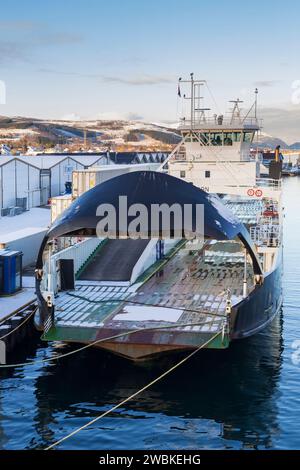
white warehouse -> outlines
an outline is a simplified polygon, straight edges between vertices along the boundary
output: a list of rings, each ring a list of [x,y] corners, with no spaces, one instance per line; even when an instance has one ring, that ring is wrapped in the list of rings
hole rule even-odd
[[[21,155],[23,156],[0,155],[0,216],[11,215],[16,215],[20,212],[36,207],[46,205],[49,198],[59,196],[65,192],[65,182],[72,182],[72,173],[77,170],[84,170],[109,164],[113,166],[117,164],[133,165],[147,163],[160,163],[167,158],[168,153],[156,152],[141,153],[135,152],[112,152],[108,153],[103,153],[41,154],[34,156]]]
[[[107,164],[107,155],[74,155],[70,156],[66,155],[61,156],[55,155],[25,156],[0,156],[0,203],[1,215],[8,215],[10,208],[19,207],[26,209],[46,204],[49,198],[63,193],[65,189],[65,182],[72,181],[72,172],[75,170],[85,169],[96,166]]]

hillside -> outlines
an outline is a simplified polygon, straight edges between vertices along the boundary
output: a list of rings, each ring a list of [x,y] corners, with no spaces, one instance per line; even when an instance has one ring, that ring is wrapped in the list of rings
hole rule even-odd
[[[10,118],[4,117],[0,117],[0,144],[4,144],[10,147],[15,151],[25,151],[30,147],[39,148],[56,148],[72,150],[92,149],[95,151],[101,151],[109,149],[124,150],[133,150],[138,148],[140,150],[168,150],[174,146],[180,139],[178,133],[173,129],[154,124],[148,124],[143,122],[110,120],[111,121],[76,121],[46,120],[18,117]]]
[[[10,147],[13,153],[38,150],[73,151],[87,150],[100,151],[114,150],[119,151],[132,151],[136,150],[155,151],[171,150],[180,140],[179,134],[174,127],[169,127],[156,123],[146,123],[138,121],[104,120],[79,121],[59,120],[48,120],[20,117],[0,117],[0,145],[4,144]],[[278,144],[283,149],[300,149],[300,142],[289,145],[280,138],[261,132],[258,141],[258,147],[263,148],[275,148]]]
[[[261,148],[274,148],[279,145],[283,149],[288,149],[290,148],[288,144],[284,141],[281,139],[262,132],[261,132],[258,138],[258,145]],[[256,143],[257,141],[255,141],[255,145]]]

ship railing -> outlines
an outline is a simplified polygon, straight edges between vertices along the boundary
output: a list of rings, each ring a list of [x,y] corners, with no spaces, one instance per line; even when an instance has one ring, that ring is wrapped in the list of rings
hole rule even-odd
[[[250,227],[250,236],[252,240],[255,244],[259,246],[276,247],[279,245],[281,238],[281,234],[279,225],[274,224],[272,225],[261,225]]]
[[[51,312],[46,319],[44,323],[44,334],[46,333],[53,327],[54,323],[54,319],[53,312]]]
[[[204,119],[195,119],[192,121],[189,119],[183,119],[179,122],[178,129],[182,130],[197,129],[211,129],[209,128],[224,129],[222,128],[228,129],[245,128],[243,129],[252,128],[259,128],[259,121],[253,117],[249,117],[237,119],[233,119],[225,116],[221,119],[217,117],[207,117]]]
[[[81,241],[77,243],[55,253],[51,257],[51,264],[49,270],[49,261],[47,260],[45,261],[44,266],[45,272],[49,273],[45,278],[43,284],[43,288],[56,294],[58,293],[60,286],[60,277],[58,271],[57,264],[60,259],[70,259],[74,261],[74,274],[76,275],[82,267],[87,260],[97,248],[103,240],[99,238],[90,238]]]
[[[266,187],[271,188],[275,190],[280,190],[281,188],[282,183],[281,179],[262,178],[257,178],[256,181],[257,186],[262,187]]]
[[[87,259],[99,245],[101,243],[101,239],[97,238],[89,238],[91,239],[86,239],[79,242],[71,246],[59,251],[52,255],[52,260],[58,261],[60,259],[74,259],[74,272],[77,273],[80,269]]]

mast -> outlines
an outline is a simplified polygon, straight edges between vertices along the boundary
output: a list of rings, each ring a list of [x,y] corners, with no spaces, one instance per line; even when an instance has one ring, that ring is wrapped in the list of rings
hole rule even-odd
[[[190,73],[190,80],[185,80],[179,79],[179,83],[186,83],[190,84],[190,96],[183,95],[183,99],[190,100],[190,126],[191,130],[194,128],[195,122],[196,111],[200,112],[200,120],[203,118],[204,123],[205,120],[204,112],[210,108],[202,108],[200,105],[200,100],[204,98],[201,95],[201,86],[207,82],[203,80],[194,80],[194,73]],[[186,118],[182,118],[184,122]],[[197,107],[195,106],[197,102]]]
[[[255,116],[256,121],[257,119],[257,104],[258,92],[258,88],[255,88],[255,105],[254,103],[255,109],[255,114],[254,112]]]
[[[194,115],[194,107],[195,109],[194,102],[194,74],[192,73],[190,74],[191,80],[191,129],[193,129]]]
[[[240,124],[241,122],[241,115],[239,105],[239,104],[244,102],[239,99],[238,97],[237,100],[230,100],[229,102],[234,104],[232,111],[231,120],[230,124],[232,125],[234,122],[236,117],[238,120]]]

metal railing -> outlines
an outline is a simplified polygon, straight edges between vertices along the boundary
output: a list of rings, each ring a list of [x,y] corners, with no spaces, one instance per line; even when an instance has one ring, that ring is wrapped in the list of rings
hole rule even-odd
[[[257,178],[256,181],[257,186],[262,187],[266,187],[279,190],[281,189],[282,182],[281,179],[262,178]]]
[[[65,259],[74,259],[74,269],[75,275],[87,259],[99,245],[103,239],[95,238],[90,238],[75,244],[52,255],[52,260],[56,261],[62,258]]]
[[[274,224],[272,225],[262,225],[254,226],[250,228],[250,235],[253,242],[260,246],[276,247],[279,245],[281,238],[281,234],[279,225]]]
[[[240,129],[255,128],[259,129],[260,125],[258,119],[251,117],[247,117],[238,119],[236,118],[232,120],[232,118],[226,116],[221,119],[217,117],[208,117],[204,119],[197,119],[197,118],[192,121],[189,119],[183,119],[179,122],[178,127],[179,130],[192,129],[208,129],[212,128],[217,129]]]

